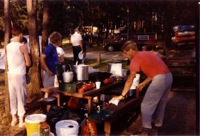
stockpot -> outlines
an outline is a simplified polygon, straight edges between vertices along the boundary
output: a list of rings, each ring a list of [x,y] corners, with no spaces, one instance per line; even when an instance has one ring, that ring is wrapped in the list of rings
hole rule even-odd
[[[76,74],[76,77],[78,81],[87,81],[88,79],[88,72],[89,74],[88,69],[88,65],[82,64],[78,65],[74,65],[74,70]]]

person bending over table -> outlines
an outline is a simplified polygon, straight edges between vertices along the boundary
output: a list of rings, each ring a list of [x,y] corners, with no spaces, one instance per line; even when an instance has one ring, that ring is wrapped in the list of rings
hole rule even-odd
[[[142,133],[141,131],[140,135],[147,135],[151,134],[152,131],[157,132],[159,127],[161,127],[163,123],[164,114],[167,101],[169,92],[171,88],[172,82],[172,75],[166,64],[156,55],[154,53],[147,51],[138,51],[137,44],[133,41],[128,41],[122,46],[121,50],[124,56],[128,58],[131,62],[130,63],[130,73],[125,84],[121,94],[120,96],[116,96],[111,99],[116,100],[121,100],[125,99],[125,96],[128,92],[129,91],[136,73],[141,71],[148,77],[136,87],[137,91],[141,91],[145,86],[149,84],[149,87],[148,87],[141,104],[142,127]],[[153,121],[153,126],[152,124]]]
[[[74,64],[77,64],[78,61],[78,64],[81,64],[81,60],[78,58],[78,54],[82,51],[83,51],[83,42],[82,44],[83,41],[82,36],[80,32],[78,26],[76,29],[75,27],[74,34],[72,34],[70,38],[72,45],[73,54],[74,60]]]

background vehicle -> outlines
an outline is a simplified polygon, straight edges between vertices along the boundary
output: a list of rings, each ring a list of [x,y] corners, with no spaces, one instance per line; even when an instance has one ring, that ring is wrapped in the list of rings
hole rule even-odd
[[[156,48],[157,42],[157,33],[136,33],[138,34],[133,34],[130,38],[130,40],[132,40],[137,43],[139,50],[141,50],[149,48]],[[104,39],[103,42],[103,48],[107,50],[108,51],[120,50],[121,46],[127,41],[127,34],[120,34],[117,38],[111,39]]]
[[[122,34],[117,37],[113,39],[104,39],[103,42],[103,48],[107,50],[108,51],[120,50],[121,46],[127,41],[127,34]]]

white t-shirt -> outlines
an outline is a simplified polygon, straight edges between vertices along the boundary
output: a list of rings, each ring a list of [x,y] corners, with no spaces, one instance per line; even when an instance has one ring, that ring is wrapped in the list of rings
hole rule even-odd
[[[56,48],[58,56],[65,55],[65,53],[63,49],[61,47],[57,46]]]
[[[80,35],[78,32],[75,32],[71,37],[71,42],[73,46],[79,46],[80,44],[80,42],[82,39],[81,33]]]

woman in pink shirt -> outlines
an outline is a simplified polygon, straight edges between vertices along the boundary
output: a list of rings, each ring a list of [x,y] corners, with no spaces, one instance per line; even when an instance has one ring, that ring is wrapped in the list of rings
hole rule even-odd
[[[156,55],[154,53],[146,51],[138,51],[137,45],[135,42],[131,41],[127,41],[122,47],[121,49],[123,53],[123,55],[129,59],[131,61],[130,66],[130,74],[128,77],[121,95],[119,96],[114,97],[113,99],[123,100],[130,89],[131,86],[136,73],[142,71],[147,77],[144,81],[139,84],[136,89],[140,92],[144,87],[150,83],[150,84],[146,92],[141,105],[142,123],[143,130],[140,135],[148,135],[153,131],[157,131],[159,127],[161,127],[163,123],[164,113],[166,105],[169,92],[171,88],[172,82],[172,75],[165,63]],[[152,125],[152,121],[153,123],[153,128]]]

